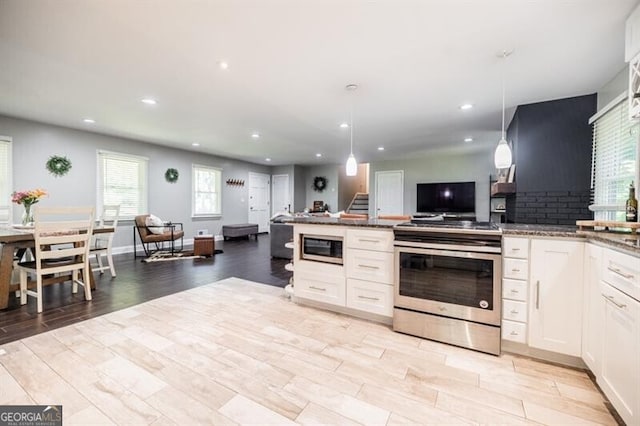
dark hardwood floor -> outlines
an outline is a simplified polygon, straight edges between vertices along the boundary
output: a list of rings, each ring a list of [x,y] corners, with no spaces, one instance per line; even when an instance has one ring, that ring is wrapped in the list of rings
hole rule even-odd
[[[108,271],[101,275],[95,273],[97,289],[92,292],[92,301],[86,302],[80,288],[76,295],[71,293],[71,286],[69,282],[48,286],[43,289],[44,295],[43,300],[44,306],[42,314],[36,314],[36,300],[29,296],[27,305],[21,306],[18,299],[11,295],[8,308],[0,311],[0,344],[6,343],[128,307],[150,300],[214,282],[229,277],[236,277],[281,287],[286,285],[291,275],[284,267],[288,260],[284,259],[271,259],[270,254],[270,242],[268,234],[262,234],[256,239],[242,239],[230,241],[216,241],[216,248],[225,252],[208,259],[194,259],[147,263],[143,263],[140,258],[134,260],[133,253],[114,256],[117,277],[112,279]]]

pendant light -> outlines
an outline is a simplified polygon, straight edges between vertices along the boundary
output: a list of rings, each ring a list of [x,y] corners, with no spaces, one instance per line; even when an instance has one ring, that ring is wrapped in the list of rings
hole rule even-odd
[[[356,176],[357,174],[358,165],[353,153],[353,101],[352,103],[350,117],[350,154],[347,160],[346,165],[346,176]],[[352,91],[356,90],[358,86],[355,84],[350,84],[346,86],[347,91]]]
[[[496,148],[494,155],[494,161],[496,169],[505,169],[510,167],[512,163],[512,153],[510,148],[506,139],[505,124],[505,76],[504,70],[506,59],[512,52],[503,51],[502,56],[503,62],[502,91],[502,127],[501,138]]]

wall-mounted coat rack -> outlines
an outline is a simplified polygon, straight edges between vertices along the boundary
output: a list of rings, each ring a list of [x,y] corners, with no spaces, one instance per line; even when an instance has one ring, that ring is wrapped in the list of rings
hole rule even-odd
[[[232,186],[243,186],[245,185],[245,181],[240,179],[227,179],[226,182],[227,185]]]

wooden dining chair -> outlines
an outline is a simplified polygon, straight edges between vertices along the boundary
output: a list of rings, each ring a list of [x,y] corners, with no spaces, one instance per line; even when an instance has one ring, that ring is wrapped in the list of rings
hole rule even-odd
[[[93,235],[91,243],[90,252],[91,257],[95,257],[98,266],[92,268],[92,271],[103,274],[105,270],[109,269],[112,277],[116,277],[116,273],[112,256],[112,245],[119,218],[120,205],[104,205],[102,213],[97,227],[113,227],[115,231],[107,234],[99,234]],[[107,264],[103,264],[102,256],[106,256]]]
[[[378,215],[377,219],[386,220],[409,221],[413,218],[409,215],[387,215],[381,214],[383,215]]]
[[[340,219],[360,219],[364,220],[368,219],[368,214],[361,214],[345,213],[341,213],[340,215]]]
[[[78,284],[83,286],[86,300],[91,300],[90,278],[91,272],[89,261],[90,240],[94,225],[95,211],[93,207],[36,207],[34,214],[34,223],[35,257],[34,261],[18,263],[16,267],[20,274],[20,290],[21,294],[20,303],[23,305],[27,303],[27,295],[37,298],[37,313],[42,312],[43,308],[43,276],[52,274],[71,273],[72,287],[72,292],[77,293]],[[35,291],[27,288],[27,274],[36,275],[36,286]]]

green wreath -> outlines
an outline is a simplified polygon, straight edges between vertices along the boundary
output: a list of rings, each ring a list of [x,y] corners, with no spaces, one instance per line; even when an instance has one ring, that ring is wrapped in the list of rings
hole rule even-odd
[[[326,189],[327,185],[327,181],[326,177],[318,176],[314,178],[313,185],[313,189],[318,192],[321,192]]]
[[[165,177],[166,181],[170,183],[176,183],[179,177],[179,173],[177,169],[173,168],[168,168],[166,172],[165,173]]]
[[[66,157],[65,157],[55,155],[50,157],[46,163],[46,167],[49,172],[56,177],[60,177],[66,175],[72,167],[71,161]]]

